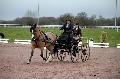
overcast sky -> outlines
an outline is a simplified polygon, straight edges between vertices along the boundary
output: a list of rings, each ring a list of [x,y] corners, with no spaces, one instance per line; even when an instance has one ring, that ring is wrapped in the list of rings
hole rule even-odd
[[[39,1],[40,12],[39,15],[40,17],[47,16],[54,17],[58,17],[63,14],[66,13],[73,13],[71,14],[76,15],[76,14],[81,12],[85,12],[89,15],[88,16],[94,15],[94,14],[98,17],[100,15],[101,15],[106,18],[113,18],[115,15],[115,0],[0,0],[0,20],[12,20],[18,17],[26,16],[25,15],[25,13],[29,10],[30,10],[37,13],[37,5]],[[118,6],[117,17],[120,17],[120,0],[118,0]]]

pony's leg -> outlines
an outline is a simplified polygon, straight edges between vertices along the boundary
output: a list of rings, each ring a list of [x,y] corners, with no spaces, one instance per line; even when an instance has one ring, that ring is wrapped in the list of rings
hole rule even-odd
[[[28,64],[30,64],[34,51],[34,49],[31,50],[31,55],[27,63]]]
[[[51,53],[50,52],[47,60],[46,63],[50,62],[50,60],[51,62],[53,58]]]
[[[47,46],[46,47],[50,52],[48,58],[46,62],[47,63],[53,60],[54,56],[53,56],[55,52],[54,50],[54,46],[52,45]]]
[[[40,55],[43,59],[44,60],[46,61],[46,59],[47,58],[43,57],[43,50],[45,49],[41,49],[41,54]]]

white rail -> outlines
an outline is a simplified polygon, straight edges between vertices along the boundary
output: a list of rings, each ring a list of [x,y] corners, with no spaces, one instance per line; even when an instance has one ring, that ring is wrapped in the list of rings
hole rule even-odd
[[[117,48],[120,48],[120,44],[117,44]]]
[[[93,43],[93,47],[99,47],[108,48],[109,47],[109,43]]]
[[[109,47],[109,43],[93,43],[93,41],[89,41],[89,45],[90,47],[94,47],[97,48],[95,47],[102,48],[108,48]],[[82,42],[80,42],[79,41],[78,46],[81,46],[82,44]]]
[[[16,44],[31,44],[31,40],[19,40],[15,39],[14,42]]]
[[[0,43],[8,43],[8,40],[10,39],[0,39]]]

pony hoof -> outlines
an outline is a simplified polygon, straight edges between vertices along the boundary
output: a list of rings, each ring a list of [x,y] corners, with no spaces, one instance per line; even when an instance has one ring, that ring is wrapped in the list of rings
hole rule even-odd
[[[27,62],[27,64],[31,64],[29,63]]]
[[[49,63],[49,61],[46,61],[46,63]]]
[[[45,58],[42,59],[45,61],[47,61],[47,59]]]
[[[30,64],[29,60],[27,63],[28,64]]]

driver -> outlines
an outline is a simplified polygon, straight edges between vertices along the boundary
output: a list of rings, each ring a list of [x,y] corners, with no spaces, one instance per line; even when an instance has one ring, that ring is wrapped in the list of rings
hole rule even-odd
[[[66,20],[66,23],[62,26],[60,30],[64,30],[63,35],[67,35],[68,37],[67,38],[69,42],[72,40],[72,35],[73,23],[72,25],[71,20]]]
[[[76,23],[73,27],[73,33],[75,36],[82,37],[81,29],[79,23]]]

